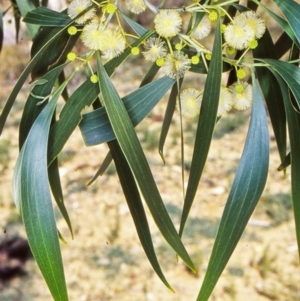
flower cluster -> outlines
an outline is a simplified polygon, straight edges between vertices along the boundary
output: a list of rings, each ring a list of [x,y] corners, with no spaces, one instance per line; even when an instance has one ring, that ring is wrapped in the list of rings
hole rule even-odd
[[[251,11],[247,11],[242,13],[235,17],[231,23],[224,29],[224,38],[227,44],[235,49],[242,50],[246,48],[254,48],[258,45],[256,41],[262,37],[266,29],[265,23],[255,12]]]
[[[223,9],[219,9],[217,5],[208,6],[192,4],[182,9],[167,9],[154,7],[148,0],[124,0],[128,10],[135,14],[139,14],[149,8],[153,14],[153,35],[141,42],[143,50],[141,51],[144,59],[158,65],[169,77],[177,79],[183,78],[188,71],[193,69],[194,64],[208,72],[209,62],[212,58],[212,50],[202,44],[202,40],[208,37],[213,30],[215,21],[228,13]],[[140,38],[127,33],[121,22],[122,14],[118,7],[118,0],[97,1],[91,0],[73,0],[68,9],[68,15],[73,18],[78,26],[71,26],[68,31],[70,35],[76,34],[78,30],[82,31],[81,38],[84,45],[91,51],[89,57],[96,51],[100,51],[103,59],[110,60],[123,53],[126,47],[131,47],[131,55],[139,55],[141,45],[132,47],[127,38],[134,39]],[[221,116],[232,109],[243,110],[249,108],[252,102],[252,88],[246,79],[247,74],[243,64],[243,58],[247,51],[256,47],[259,39],[263,36],[266,29],[265,22],[252,10],[239,13],[234,17],[228,16],[231,21],[228,25],[222,24],[221,29],[224,41],[223,45],[224,51],[223,60],[231,65],[236,71],[237,82],[229,87],[221,86],[220,95],[217,117]],[[191,88],[182,90],[179,98],[177,108],[181,110],[183,115],[191,117],[199,115],[202,97],[202,92]],[[183,21],[182,12],[191,16],[187,26]],[[235,61],[234,56],[237,50],[244,50],[243,54]],[[68,57],[71,62],[77,58],[72,52]],[[90,77],[96,82],[96,77]]]
[[[119,55],[124,51],[126,44],[126,40],[125,35],[122,30],[117,29],[117,30],[108,28],[108,24],[107,20],[114,14],[117,8],[115,4],[110,2],[103,4],[98,4],[99,9],[101,6],[103,14],[100,19],[96,17],[96,10],[95,3],[90,0],[75,0],[68,6],[68,14],[71,18],[75,18],[75,22],[78,24],[84,25],[81,37],[84,45],[92,51],[100,50],[102,54],[102,58],[109,60]],[[72,26],[69,29],[69,34],[75,34],[77,31],[76,27]]]
[[[220,91],[219,104],[218,106],[217,117],[220,117],[231,110],[231,109],[242,110],[248,109],[252,103],[252,85],[245,82],[237,83],[232,85],[228,88],[224,86],[221,86]],[[202,99],[202,92],[192,88],[188,88],[181,91],[180,96],[177,100],[177,109],[181,111],[181,114],[187,117],[194,117],[199,116]]]

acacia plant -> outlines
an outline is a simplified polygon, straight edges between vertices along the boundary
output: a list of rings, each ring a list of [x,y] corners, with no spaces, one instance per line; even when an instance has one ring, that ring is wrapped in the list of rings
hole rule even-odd
[[[167,0],[155,5],[147,0],[89,0],[73,0],[63,12],[47,9],[45,1],[15,0],[15,10],[21,14],[32,38],[31,59],[19,78],[1,112],[0,131],[4,129],[6,120],[18,94],[30,75],[32,82],[19,127],[19,156],[16,162],[13,180],[13,194],[15,203],[22,217],[32,252],[54,299],[61,301],[68,300],[59,240],[60,234],[57,228],[52,203],[52,197],[72,232],[72,227],[63,199],[57,157],[74,130],[79,125],[86,146],[107,143],[110,151],[93,180],[103,173],[113,159],[142,247],[153,268],[164,284],[172,290],[162,271],[154,249],[142,199],[145,201],[160,232],[178,257],[194,272],[195,267],[181,240],[207,157],[216,123],[230,110],[240,111],[251,107],[251,118],[244,148],[219,226],[205,276],[196,300],[207,301],[238,242],[263,190],[267,179],[269,156],[268,113],[274,131],[281,163],[279,170],[291,169],[291,189],[298,245],[300,241],[300,81],[299,60],[300,38],[300,4],[293,0],[249,1],[227,0],[187,0],[184,6],[174,7]],[[180,228],[176,229],[166,209],[135,131],[135,126],[141,122],[169,90],[171,90],[162,123],[158,149],[164,162],[164,145],[174,112],[182,119],[198,116],[190,171],[184,196]],[[133,63],[137,60],[126,60],[132,56],[140,56],[149,67],[137,90],[121,99],[110,77],[121,64]],[[86,79],[69,97],[68,92],[70,81],[80,69],[85,71]],[[206,84],[183,88],[185,75],[190,72],[205,79]],[[256,13],[258,8],[276,23],[276,32],[271,31],[268,23]],[[140,13],[150,15],[153,21],[145,27],[136,21]],[[64,104],[58,117],[56,111],[58,101]],[[82,115],[83,109],[88,106],[92,108],[91,112]],[[182,130],[181,139],[182,159],[184,152]],[[73,72],[65,73],[66,66]],[[82,47],[75,47],[78,42]],[[225,76],[227,84],[223,84]]]

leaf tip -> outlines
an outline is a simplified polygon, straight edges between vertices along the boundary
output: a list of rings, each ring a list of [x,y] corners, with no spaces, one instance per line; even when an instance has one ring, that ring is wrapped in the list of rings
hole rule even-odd
[[[161,148],[159,151],[159,154],[163,162],[163,165],[165,165],[166,161],[165,163],[164,153],[163,155],[163,151]]]

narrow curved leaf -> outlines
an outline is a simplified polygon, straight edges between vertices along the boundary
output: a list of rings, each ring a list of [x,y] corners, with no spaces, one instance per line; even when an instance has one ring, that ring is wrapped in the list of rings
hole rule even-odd
[[[193,34],[193,33],[196,29],[203,18],[205,14],[204,10],[203,12],[196,12],[194,15],[193,19],[190,19],[190,23],[187,29],[188,36],[189,35]]]
[[[162,201],[161,197],[154,180],[149,166],[135,132],[129,116],[123,103],[108,76],[101,62],[100,54],[97,51],[97,66],[99,77],[99,85],[101,92],[100,97],[106,109],[111,125],[125,157],[135,178],[156,223],[160,231],[166,240],[175,251],[192,270],[196,270],[184,246],[181,241]]]
[[[35,120],[40,113],[47,104],[46,99],[42,104],[38,105],[39,102],[41,102],[43,97],[49,96],[53,88],[55,82],[58,76],[62,71],[66,64],[64,64],[50,71],[41,78],[46,81],[42,84],[35,85],[32,89],[27,99],[26,103],[24,107],[20,124],[19,129],[19,146],[20,150],[25,141],[30,130]]]
[[[170,88],[174,83],[175,80],[165,76],[158,80],[140,88],[126,96],[122,99],[132,123],[134,127],[143,120]],[[79,126],[86,145],[89,146],[95,145],[115,139],[115,135],[110,124],[105,108],[103,107],[92,112],[83,115]]]
[[[56,158],[82,118],[81,112],[86,106],[90,106],[95,100],[99,93],[99,89],[98,85],[94,84],[89,80],[87,80],[71,95],[60,114],[59,118],[54,124],[51,128],[49,139],[49,144],[48,157],[49,164]]]
[[[22,16],[24,17],[27,13],[33,10],[35,10],[35,7],[33,3],[29,0],[16,0],[17,4]],[[39,26],[31,24],[26,24],[27,29],[31,39],[32,40],[34,39],[39,29]]]
[[[277,83],[276,79],[268,68],[262,67],[257,67],[256,70],[257,78],[259,82],[261,88],[267,105],[275,136],[280,157],[282,163],[284,161],[286,154],[286,146],[287,142],[286,137],[286,119],[283,101],[281,95],[280,88]],[[267,30],[262,38],[261,38],[257,48],[253,50],[253,56],[256,58],[267,58],[276,59],[276,53],[274,45],[270,34],[268,30]]]
[[[285,31],[298,47],[300,46],[299,37],[297,40],[297,36],[293,30],[292,26],[285,20],[276,14],[266,6],[260,2],[258,1],[255,2],[260,6],[275,20],[277,24],[281,26],[284,31]],[[278,2],[280,2],[284,3],[285,2],[289,2],[290,0],[283,1],[279,0]],[[298,7],[298,14],[300,13]],[[279,5],[278,3],[276,4]],[[292,1],[293,3],[293,0]]]
[[[62,149],[68,139],[79,123],[82,118],[81,112],[86,106],[90,106],[97,98],[99,93],[99,86],[94,84],[88,79],[74,92],[68,100],[63,109],[59,117],[59,120],[55,122],[55,123],[51,129],[49,140],[49,164],[52,162]],[[109,76],[111,76],[116,68],[130,55],[130,47],[128,47],[121,55],[111,60],[105,64],[105,68]],[[148,32],[138,40],[133,43],[133,46],[137,46],[152,33]]]
[[[209,69],[205,85],[196,135],[193,155],[191,164],[191,168],[184,203],[179,233],[182,236],[185,224],[195,196],[204,166],[206,161],[212,138],[213,133],[215,126],[220,93],[222,69],[222,44],[220,28],[220,19],[217,26],[212,54],[212,58]]]
[[[59,167],[57,157],[48,167],[48,172],[49,182],[53,196],[56,202],[57,206],[63,217],[68,227],[72,237],[73,239],[73,233],[71,221],[69,215],[65,206],[64,201],[60,178],[59,171]]]
[[[8,98],[0,116],[0,136],[1,134],[4,126],[11,109],[18,94],[30,73],[33,69],[38,61],[39,61],[43,54],[57,37],[58,36],[66,29],[64,28],[63,28],[53,36],[46,41],[46,42],[34,56],[31,60],[29,64],[27,66],[23,71]],[[73,21],[69,24],[70,25]]]
[[[286,82],[294,96],[298,107],[298,111],[300,108],[300,69],[298,66],[285,62],[277,60],[269,59],[262,59],[260,60],[269,64],[268,68],[272,71],[275,70],[283,79]]]
[[[37,104],[42,101],[42,97],[46,97],[49,96],[53,87],[54,83],[61,72],[66,65],[66,63],[48,72],[41,80],[44,79],[46,82],[40,85],[36,85],[33,89],[26,102],[23,112],[19,128],[19,148],[21,149],[34,122],[48,102],[49,101],[45,101],[39,105]],[[59,174],[57,161],[54,161],[48,168],[49,181],[53,195],[60,211],[66,222],[69,228],[73,237],[71,222],[68,214],[64,204],[62,191],[61,187]]]
[[[89,182],[88,185],[92,184],[97,178],[100,175],[104,174],[105,171],[111,162],[112,160],[111,153],[109,152],[102,163],[100,167],[97,171],[95,175],[93,177]],[[107,130],[111,130],[111,126],[110,125],[108,126],[107,124]],[[83,136],[82,124],[79,124]],[[141,87],[143,87],[144,79],[143,82],[141,85]],[[83,115],[83,121],[86,115]],[[105,114],[105,118],[107,118],[107,114]],[[128,105],[125,104],[128,110]],[[106,133],[107,132],[103,132],[104,136]],[[147,80],[146,82],[145,80],[145,86],[146,84]],[[167,118],[164,118],[164,122],[165,120]],[[176,101],[176,96],[174,96],[175,98]],[[163,156],[162,152],[161,155],[162,156]],[[157,66],[156,64],[153,65]],[[112,135],[114,136],[113,132]],[[149,101],[149,100],[150,99],[146,100]],[[91,117],[91,116],[92,115],[88,116]],[[170,101],[169,99],[169,101],[168,104]],[[91,112],[90,114],[92,114]],[[172,95],[172,92],[171,93]],[[124,102],[124,99],[123,100]],[[84,139],[85,141],[85,138]]]
[[[159,145],[158,147],[159,153],[163,161],[165,162],[163,150],[164,146],[167,136],[169,130],[176,105],[176,101],[178,93],[178,89],[177,84],[176,82],[173,86],[169,97],[167,106],[161,130],[159,141]],[[183,79],[180,79],[179,85],[181,86]]]
[[[65,70],[63,70],[59,75],[57,81],[56,85],[57,84],[59,87],[66,79]],[[69,99],[69,94],[66,86],[62,94],[62,98],[63,98],[65,102]]]
[[[14,197],[17,207],[21,213],[31,250],[55,301],[67,301],[68,299],[57,230],[48,181],[48,173],[47,150],[49,131],[52,118],[58,100],[67,82],[54,93],[52,99],[43,110],[35,121],[23,146],[16,165],[13,182]]]
[[[133,29],[136,34],[140,37],[144,35],[148,32],[148,29],[147,29],[141,25],[125,15],[126,14],[122,14],[122,16],[129,26]]]
[[[274,1],[278,6],[281,10],[285,16],[295,35],[297,37],[298,43],[296,43],[299,48],[300,38],[300,4],[293,0],[284,0],[286,1],[278,0],[274,0]]]
[[[253,83],[253,105],[250,124],[242,156],[237,171],[223,214],[215,241],[205,277],[198,296],[197,301],[207,301],[209,298],[219,278],[234,250],[261,195],[265,186],[268,172],[269,158],[269,139],[267,118],[260,89],[253,75],[252,85]]]
[[[72,36],[68,34],[67,29],[63,30],[59,28],[55,27],[43,27],[39,32],[36,37],[33,43],[31,50],[31,57],[35,56],[44,46],[48,40],[55,36],[55,39],[52,40],[52,44],[50,48],[45,50],[41,56],[39,60],[35,65],[31,72],[31,76],[33,80],[42,76],[50,69],[65,62],[68,54],[74,46],[80,36],[80,32]]]
[[[277,169],[278,171],[282,171],[286,169],[289,165],[290,166],[291,163],[290,152],[289,152],[283,161],[279,166]]]
[[[95,174],[92,178],[88,183],[87,185],[91,185],[98,177],[99,176],[103,175],[106,170],[112,161],[112,155],[110,151],[109,150],[101,165]]]
[[[167,281],[161,269],[155,253],[153,245],[150,231],[146,215],[137,185],[131,170],[123,154],[117,141],[115,140],[108,143],[111,152],[114,160],[122,188],[129,208],[136,227],[137,232],[141,243],[148,258],[152,266],[156,273],[165,285],[172,291],[173,291],[170,285]]]
[[[296,112],[292,106],[290,97],[289,92],[287,86],[279,76],[274,71],[274,75],[277,79],[280,86],[284,102],[287,118],[288,127],[290,142],[290,156],[286,157],[288,162],[290,158],[291,168],[291,191],[295,221],[297,243],[300,247],[300,192],[299,188],[300,178],[300,158],[299,154],[300,144],[300,114]],[[300,254],[300,248],[298,248],[299,256]]]
[[[38,8],[27,13],[23,19],[24,22],[41,26],[60,27],[66,26],[71,20],[67,14],[62,13],[55,11],[52,10],[43,6],[39,6]]]

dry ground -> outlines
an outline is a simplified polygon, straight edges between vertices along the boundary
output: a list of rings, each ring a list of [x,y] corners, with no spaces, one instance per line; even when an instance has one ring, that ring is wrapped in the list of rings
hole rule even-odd
[[[66,205],[69,211],[76,239],[71,239],[64,221],[57,213],[58,227],[67,240],[67,244],[61,244],[70,301],[105,301],[109,300],[136,301],[186,301],[195,300],[205,272],[217,228],[242,150],[247,131],[249,112],[234,114],[230,114],[218,124],[207,162],[183,240],[187,248],[198,268],[198,274],[194,275],[180,262],[176,262],[175,255],[162,238],[149,216],[154,241],[159,259],[167,278],[176,291],[175,295],[167,290],[153,272],[139,243],[133,223],[119,184],[116,172],[113,166],[91,186],[86,185],[101,163],[107,152],[107,147],[103,145],[89,148],[85,148],[78,129],[72,136],[60,156],[61,173]],[[246,229],[242,238],[216,288],[211,299],[215,301],[266,301],[270,300],[283,301],[293,301],[300,300],[300,274],[290,196],[290,169],[285,177],[276,171],[279,161],[272,131],[271,129],[271,146],[270,171],[265,191]],[[165,98],[149,117],[138,128],[138,134],[143,144],[156,181],[174,223],[178,226],[182,207],[181,169],[180,163],[179,120],[175,117],[172,130],[167,141],[165,154],[167,163],[164,167],[157,151],[157,141],[166,102]],[[0,141],[0,242],[6,236],[19,235],[25,237],[22,225],[13,203],[11,188],[11,178],[17,154],[17,130],[22,107],[26,98],[22,92],[16,103]],[[25,265],[27,275],[0,285],[0,301],[50,301],[51,299],[45,284],[33,260]],[[7,96],[27,60],[27,45],[11,46],[4,46],[1,56],[0,77],[1,75],[0,106],[1,110]],[[132,72],[129,66],[125,66],[115,75],[115,82],[121,94],[126,94],[137,85],[136,81],[123,82]],[[186,173],[187,178],[192,151],[191,146],[197,121],[188,119],[185,123]],[[141,78],[143,66],[134,69],[134,78]]]

